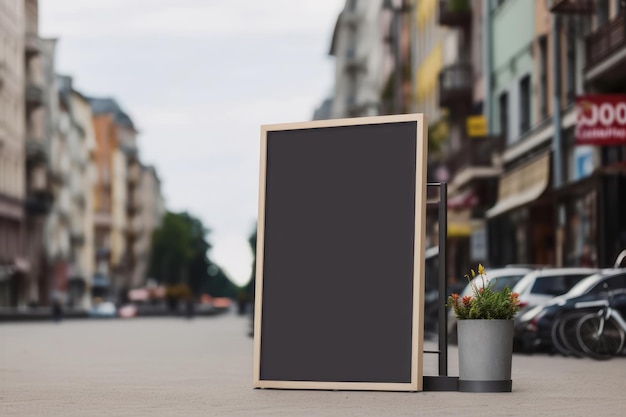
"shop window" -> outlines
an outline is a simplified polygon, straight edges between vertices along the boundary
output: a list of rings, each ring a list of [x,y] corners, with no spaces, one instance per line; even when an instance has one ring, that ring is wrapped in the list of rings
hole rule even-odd
[[[548,66],[547,36],[543,35],[539,39],[540,71],[539,76],[539,95],[540,115],[541,119],[547,118],[548,112],[548,81],[547,83]]]
[[[609,18],[609,1],[607,0],[598,0],[597,3],[596,9],[597,13],[597,26],[599,27],[601,26],[607,22]]]
[[[531,96],[530,76],[525,76],[520,82],[520,133],[522,134],[530,129]]]
[[[564,243],[564,262],[566,266],[573,266],[594,267],[598,265],[597,250],[597,243],[598,239],[596,227],[597,218],[596,207],[596,194],[595,190],[581,196],[573,198],[566,203],[566,227]]]
[[[505,92],[500,95],[499,100],[499,114],[500,130],[501,134],[504,138],[506,143],[508,143],[509,134],[508,123],[509,116],[508,115],[508,94]]]

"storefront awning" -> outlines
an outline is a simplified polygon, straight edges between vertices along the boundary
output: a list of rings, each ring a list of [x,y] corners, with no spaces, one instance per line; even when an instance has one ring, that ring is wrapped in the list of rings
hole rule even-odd
[[[492,218],[528,203],[540,197],[548,186],[550,178],[550,153],[546,153],[541,156],[526,164],[506,174],[500,179],[498,191],[498,200],[495,206],[486,211],[487,218]]]
[[[447,203],[447,207],[454,210],[459,209],[463,209],[475,206],[478,202],[478,198],[472,190],[467,190],[455,196],[448,198]]]

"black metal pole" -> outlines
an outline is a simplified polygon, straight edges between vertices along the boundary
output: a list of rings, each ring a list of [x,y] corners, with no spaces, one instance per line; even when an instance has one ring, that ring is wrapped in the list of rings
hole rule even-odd
[[[446,266],[447,226],[447,183],[440,183],[439,220],[439,295],[440,299],[439,312],[439,336],[438,340],[439,350],[439,376],[448,376],[447,339],[447,321],[445,301],[447,297],[447,289],[446,280],[447,270]]]

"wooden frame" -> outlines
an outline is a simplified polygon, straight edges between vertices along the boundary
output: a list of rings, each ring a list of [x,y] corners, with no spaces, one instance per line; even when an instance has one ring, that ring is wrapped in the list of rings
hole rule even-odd
[[[427,121],[422,113],[270,125],[261,126],[261,140],[255,300],[253,387],[262,388],[422,391],[423,315],[426,185]],[[360,224],[374,231],[361,232]],[[362,242],[372,233],[372,242]]]

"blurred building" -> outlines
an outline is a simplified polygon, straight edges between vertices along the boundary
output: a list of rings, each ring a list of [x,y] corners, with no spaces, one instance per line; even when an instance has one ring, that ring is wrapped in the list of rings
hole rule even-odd
[[[22,233],[24,221],[24,203],[26,189],[24,172],[26,163],[25,140],[25,69],[26,11],[22,2],[4,2],[0,15],[0,229],[0,306],[15,306],[26,303],[28,299],[28,282],[30,267],[24,252],[24,238]]]
[[[381,101],[380,110],[381,114],[402,114],[411,112],[412,66],[411,55],[411,45],[412,27],[411,22],[413,6],[410,0],[383,0],[380,21],[381,32],[385,45],[385,52],[382,58],[383,75],[383,89],[381,93]]]
[[[54,42],[40,39],[38,33],[38,2],[34,0],[26,0],[24,4],[25,8],[25,75],[26,165],[25,174],[26,186],[24,236],[25,252],[29,265],[29,272],[27,282],[28,291],[26,295],[29,303],[46,304],[49,300],[51,289],[48,284],[48,267],[44,250],[44,224],[52,206],[53,192],[48,175],[50,156],[50,143],[55,116],[56,88],[48,82],[54,78]]]
[[[44,92],[43,105],[37,115],[43,116],[43,123],[39,121],[32,128],[36,129],[41,125],[43,129],[44,147],[46,151],[45,166],[45,179],[42,183],[42,188],[48,197],[46,213],[42,215],[43,233],[30,243],[44,249],[36,262],[39,272],[38,279],[40,290],[39,304],[46,305],[54,301],[65,302],[69,283],[70,255],[70,226],[71,212],[69,186],[71,175],[69,160],[69,148],[65,134],[60,112],[59,89],[55,71],[56,39],[40,39],[41,59],[44,75],[42,85]]]
[[[327,98],[323,100],[323,101],[317,109],[315,109],[313,116],[313,120],[323,120],[330,119],[331,115],[332,98]]]
[[[622,216],[626,186],[624,180],[625,140],[619,136],[591,145],[577,138],[577,131],[584,127],[577,114],[576,100],[602,108],[607,119],[613,110],[617,116],[625,102],[626,34],[624,2],[619,0],[504,1],[418,0],[412,3],[413,111],[425,113],[429,119],[429,181],[448,182],[448,273],[457,276],[473,262],[484,261],[493,264],[526,263],[566,265],[610,265],[619,251],[626,246],[626,227]],[[431,208],[427,217],[428,244],[436,244],[437,213]]]
[[[611,266],[621,250],[626,249],[626,220],[623,214],[626,210],[626,137],[613,134],[593,143],[582,141],[578,130],[586,129],[583,117],[587,120],[589,106],[601,110],[600,124],[592,127],[607,133],[603,125],[610,125],[609,119],[617,120],[614,127],[619,123],[623,132],[626,128],[626,2],[622,0],[570,1],[555,1],[551,10],[553,22],[552,30],[557,30],[560,35],[558,55],[562,57],[559,74],[561,79],[559,95],[564,110],[559,118],[562,129],[558,150],[553,145],[553,153],[560,152],[560,181],[555,177],[557,257],[563,265],[588,265]],[[556,131],[558,123],[555,117],[554,127]]]
[[[160,226],[165,212],[165,206],[161,191],[161,184],[155,168],[152,166],[141,166],[140,171],[138,185],[136,189],[135,194],[142,208],[142,215],[134,218],[132,227],[135,231],[136,235],[132,251],[136,259],[131,275],[130,288],[138,288],[146,285],[147,272],[150,254],[153,231]]]
[[[137,131],[132,120],[121,108],[115,100],[106,98],[99,99],[91,98],[90,102],[94,116],[94,124],[96,139],[96,155],[97,177],[95,197],[95,236],[97,260],[98,284],[110,285],[111,295],[124,302],[128,290],[145,285],[153,229],[159,226],[164,213],[164,204],[160,189],[160,183],[154,167],[144,167],[140,160],[137,142]]]
[[[438,105],[442,110],[441,117],[432,128],[433,136],[432,141],[440,156],[436,169],[442,172],[448,184],[448,271],[451,276],[460,277],[472,264],[489,262],[487,247],[487,225],[485,221],[485,213],[496,201],[497,180],[502,170],[500,153],[503,145],[503,136],[488,129],[488,114],[492,101],[491,54],[493,48],[484,45],[492,42],[489,26],[492,22],[484,19],[484,12],[490,2],[463,0],[442,0],[437,2],[436,24],[440,29],[432,26],[432,19],[426,21],[427,29],[439,34],[440,39],[434,51],[434,56],[441,54],[441,67],[436,78]],[[418,15],[418,21],[431,13],[432,5],[423,2],[422,16]],[[509,32],[508,38],[518,36],[513,32]]]
[[[93,114],[93,120],[96,143],[95,153],[96,175],[96,181],[94,193],[94,211],[96,271],[99,279],[94,283],[99,287],[103,287],[100,295],[110,295],[123,285],[123,264],[126,247],[125,231],[126,227],[126,204],[127,200],[126,169],[126,159],[121,149],[116,121],[125,119],[125,117],[117,114],[122,112],[116,102],[111,99],[101,99],[89,98]]]
[[[385,16],[382,0],[347,0],[343,10],[338,17],[331,42],[330,55],[335,57],[335,81],[334,92],[330,109],[330,118],[336,118],[379,115],[381,108],[381,93],[387,80],[390,68],[385,66],[388,49],[385,39],[389,32],[390,17],[388,12]]]
[[[64,279],[67,283],[62,290],[68,305],[73,307],[88,308],[91,304],[90,289],[93,285],[94,261],[93,189],[95,180],[94,167],[95,137],[92,120],[92,113],[88,100],[73,88],[71,76],[57,76],[59,109],[57,140],[53,149],[60,154],[54,158],[56,167],[51,167],[52,172],[57,171],[64,180],[58,190],[53,210],[49,217],[48,234],[45,241],[52,259],[62,259],[67,266]],[[60,236],[62,244],[57,245]]]
[[[549,74],[549,56],[551,52],[550,14],[542,1],[511,1],[506,4],[495,4],[487,11],[491,29],[492,64],[491,73],[491,112],[492,128],[502,136],[505,146],[502,156],[504,171],[499,183],[497,204],[486,213],[490,223],[491,258],[496,264],[519,263],[533,263],[547,265],[556,263],[554,234],[555,230],[553,189],[551,178],[551,149],[553,125],[552,121],[554,102],[550,100],[553,74]],[[572,106],[567,120],[569,128],[575,122]]]
[[[438,103],[438,75],[443,65],[443,41],[446,29],[437,24],[437,3],[433,1],[414,1],[411,16],[411,55],[413,78],[413,88],[411,96],[412,103],[411,110],[416,113],[425,113],[429,124],[429,139],[427,178],[427,182],[446,182],[449,178],[449,172],[443,161],[443,147],[448,135],[449,129]],[[426,247],[438,245],[438,205],[428,203],[426,217]],[[428,186],[427,193],[428,200],[434,203],[438,198],[439,189]]]
[[[512,263],[610,266],[619,251],[626,248],[626,200],[626,21],[625,0],[398,0],[361,2],[347,1],[334,30],[331,52],[336,58],[336,80],[333,98],[319,107],[313,118],[320,118],[402,113],[408,111],[427,114],[429,125],[428,181],[448,183],[448,248],[446,261],[449,275],[460,276],[476,261],[499,266]],[[438,227],[436,204],[427,206],[427,246],[437,245]],[[377,114],[371,96],[376,89],[379,94]],[[428,200],[436,201],[436,189],[428,188]],[[598,120],[600,124],[589,130],[588,125]],[[406,89],[410,78],[413,88]]]

